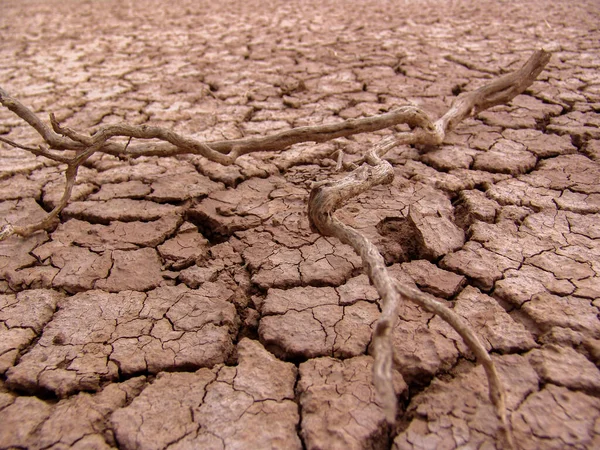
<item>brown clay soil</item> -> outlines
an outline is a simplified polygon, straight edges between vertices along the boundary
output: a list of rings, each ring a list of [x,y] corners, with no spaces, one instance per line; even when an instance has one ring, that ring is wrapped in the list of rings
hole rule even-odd
[[[462,123],[439,149],[397,148],[386,156],[397,172],[394,182],[355,198],[337,216],[375,240],[395,276],[441,298],[472,325],[491,353],[507,389],[512,427],[519,447],[529,449],[600,448],[600,90],[600,10],[597,1],[383,0],[352,2],[321,0],[126,1],[2,0],[0,7],[0,86],[45,118],[53,111],[62,124],[85,132],[118,122],[160,125],[207,141],[261,135],[300,126],[373,115],[413,103],[438,118],[456,96],[518,67],[538,47],[554,52],[547,68],[525,94]],[[390,130],[319,144],[297,145],[281,153],[243,156],[235,166],[223,167],[197,156],[125,158],[94,156],[80,171],[73,198],[55,229],[25,238],[14,236],[0,244],[0,448],[59,449],[414,449],[495,448],[498,422],[488,399],[485,373],[459,338],[443,321],[410,304],[403,304],[394,337],[399,411],[395,425],[387,426],[371,382],[370,334],[379,314],[378,298],[350,247],[310,231],[305,208],[312,181],[341,176],[328,156],[339,147],[351,161]],[[3,223],[32,223],[53,207],[62,195],[64,167],[3,144],[0,148],[0,214]],[[41,138],[4,108],[0,112],[0,135],[25,144],[38,145]]]

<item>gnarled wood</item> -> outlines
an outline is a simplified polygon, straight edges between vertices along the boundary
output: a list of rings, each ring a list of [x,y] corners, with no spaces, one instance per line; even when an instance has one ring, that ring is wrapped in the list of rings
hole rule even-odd
[[[69,201],[79,166],[95,153],[100,152],[116,155],[143,156],[172,156],[180,154],[196,154],[223,165],[233,164],[239,156],[259,151],[280,151],[294,144],[304,142],[322,142],[341,137],[388,128],[400,124],[409,124],[410,131],[398,132],[381,140],[374,148],[368,150],[362,160],[363,164],[341,179],[314,184],[307,209],[312,229],[325,236],[333,236],[352,247],[361,256],[366,272],[381,297],[382,313],[374,332],[372,351],[375,357],[374,372],[374,383],[380,395],[388,421],[393,422],[396,414],[396,400],[392,383],[393,348],[391,342],[391,333],[397,318],[397,306],[401,297],[411,300],[429,311],[439,315],[459,333],[484,367],[489,383],[489,394],[502,425],[507,446],[513,446],[507,419],[503,388],[500,382],[493,362],[473,332],[457,315],[430,296],[401,285],[389,275],[383,258],[376,247],[362,234],[335,218],[334,213],[343,203],[380,184],[391,183],[395,174],[390,164],[381,158],[394,146],[410,144],[439,145],[443,143],[445,136],[464,119],[493,106],[506,103],[530,86],[550,60],[550,53],[540,49],[518,70],[474,91],[459,96],[444,115],[434,123],[420,108],[406,106],[382,115],[330,124],[297,128],[266,136],[225,141],[203,142],[163,128],[145,125],[137,126],[122,124],[102,127],[91,136],[61,126],[51,114],[51,129],[25,106],[0,88],[0,103],[34,128],[44,141],[47,148],[22,145],[4,138],[0,140],[10,145],[67,165],[65,191],[58,205],[40,222],[26,226],[5,225],[0,231],[0,241],[14,234],[25,236],[39,230],[48,229]],[[115,137],[163,141],[123,146],[109,141]],[[338,156],[338,166],[343,167],[341,152]],[[65,150],[74,151],[73,156],[62,154]]]

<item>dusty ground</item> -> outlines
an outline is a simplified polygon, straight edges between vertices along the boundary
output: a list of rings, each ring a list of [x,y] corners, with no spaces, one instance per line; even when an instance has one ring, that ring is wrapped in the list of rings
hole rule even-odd
[[[417,104],[438,117],[459,92],[476,88],[506,70],[514,70],[539,46],[555,52],[540,80],[506,107],[497,107],[463,123],[439,150],[427,153],[400,147],[388,155],[397,170],[394,184],[372,190],[344,208],[338,216],[375,239],[397,277],[443,299],[472,324],[494,356],[506,386],[515,436],[521,448],[600,448],[600,146],[600,10],[596,1],[273,1],[163,2],[143,1],[3,0],[0,6],[0,86],[44,116],[53,111],[62,123],[82,131],[115,122],[151,123],[210,140],[263,134],[288,128],[376,114],[404,104]],[[443,322],[408,304],[402,307],[395,335],[398,396],[401,408],[395,427],[386,427],[371,384],[370,333],[379,311],[378,300],[350,247],[309,232],[305,205],[312,181],[337,176],[332,159],[310,157],[344,147],[349,160],[386,131],[319,145],[299,145],[282,154],[243,157],[237,166],[224,168],[197,157],[123,159],[97,157],[81,170],[73,200],[55,230],[0,243],[0,448],[234,449],[493,448],[497,425],[482,371],[458,337]],[[0,149],[0,214],[3,222],[30,223],[60,199],[63,168],[4,145]],[[22,143],[37,144],[41,139],[8,111],[0,109],[0,133]]]

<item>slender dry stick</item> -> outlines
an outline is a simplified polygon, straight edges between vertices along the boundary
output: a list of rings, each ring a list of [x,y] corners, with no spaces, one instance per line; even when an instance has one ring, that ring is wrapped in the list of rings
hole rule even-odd
[[[34,231],[47,228],[68,202],[74,185],[78,167],[94,153],[98,151],[117,155],[127,154],[133,156],[171,156],[179,154],[197,154],[224,165],[233,164],[239,156],[258,151],[278,151],[300,142],[320,142],[364,132],[371,132],[403,123],[408,124],[412,130],[385,138],[362,159],[366,164],[339,180],[316,184],[311,192],[308,207],[309,218],[312,229],[326,236],[334,236],[353,247],[361,257],[368,274],[382,300],[382,314],[376,325],[373,338],[374,366],[374,382],[383,402],[387,420],[391,422],[395,419],[396,403],[392,380],[393,351],[391,341],[391,334],[397,319],[397,306],[400,294],[436,313],[456,329],[483,365],[488,379],[490,396],[506,433],[507,445],[512,447],[513,443],[507,421],[503,390],[493,362],[475,335],[457,315],[423,294],[400,285],[389,276],[383,258],[377,249],[365,236],[333,217],[332,213],[346,201],[377,185],[392,182],[394,174],[390,164],[380,158],[397,145],[416,144],[440,145],[448,132],[464,119],[493,106],[505,103],[524,91],[537,77],[550,59],[550,53],[540,50],[534,53],[522,68],[472,92],[459,97],[444,116],[434,123],[420,108],[407,106],[383,115],[333,124],[298,128],[263,137],[205,143],[158,127],[147,126],[111,125],[101,128],[91,137],[59,125],[54,116],[50,116],[52,129],[48,128],[33,112],[0,88],[0,103],[24,120],[38,132],[50,149],[24,146],[3,138],[8,144],[54,160],[68,163],[65,191],[59,205],[41,222],[25,227],[15,227],[9,224],[0,229],[0,241],[13,234],[26,235]],[[128,146],[132,138],[143,139],[159,139],[165,143]],[[49,150],[75,150],[76,154],[72,159],[57,155]],[[108,141],[117,136],[130,138],[125,148]]]
[[[489,396],[490,400],[494,406],[501,424],[501,430],[507,446],[511,449],[515,447],[511,429],[507,418],[506,409],[505,392],[494,363],[484,347],[470,327],[460,316],[430,295],[409,286],[401,284],[396,279],[395,286],[395,290],[403,297],[419,305],[428,311],[438,315],[454,329],[462,338],[484,368],[488,382],[489,388]]]
[[[504,390],[492,360],[475,334],[459,316],[439,302],[418,290],[400,284],[389,275],[383,258],[377,248],[362,234],[334,217],[333,213],[347,201],[377,185],[390,183],[395,176],[391,164],[377,157],[377,147],[368,152],[369,160],[373,165],[364,165],[340,180],[316,183],[311,192],[309,199],[308,212],[311,228],[323,235],[336,237],[342,242],[351,246],[360,256],[369,277],[381,297],[382,312],[374,330],[372,351],[375,356],[373,379],[375,387],[382,402],[387,421],[393,424],[397,408],[392,376],[393,351],[391,335],[397,320],[397,306],[401,296],[438,315],[453,327],[465,341],[485,370],[488,379],[490,399],[496,410],[507,446],[513,447],[513,440],[507,420]]]
[[[335,181],[327,181],[315,184],[310,194],[308,205],[308,213],[311,229],[325,236],[335,236],[342,242],[350,245],[361,258],[368,275],[380,295],[382,307],[382,314],[376,325],[373,342],[375,358],[374,371],[374,384],[382,402],[387,421],[391,423],[395,420],[397,404],[393,386],[392,371],[393,353],[391,341],[391,334],[397,319],[398,295],[394,287],[394,283],[387,270],[384,259],[374,245],[362,234],[332,216],[333,212],[349,199],[366,191],[377,185],[389,183],[394,179],[394,172],[391,165],[377,156],[375,149],[370,152],[370,162],[374,165],[364,165],[342,179]]]
[[[461,95],[451,106],[448,112],[434,124],[438,137],[435,143],[441,144],[447,132],[451,131],[464,119],[497,105],[505,104],[524,91],[534,82],[550,60],[551,54],[542,49],[535,52],[519,70],[503,76],[492,82],[472,92]]]
[[[550,54],[543,50],[537,50],[522,68],[470,93],[460,96],[445,115],[434,124],[425,112],[415,106],[404,106],[388,113],[366,118],[353,119],[338,123],[295,128],[267,136],[210,142],[204,142],[161,128],[144,125],[134,126],[123,124],[102,127],[91,137],[60,126],[55,118],[51,115],[52,130],[48,127],[30,110],[0,87],[0,103],[32,126],[52,150],[79,150],[104,140],[98,151],[118,155],[124,151],[121,146],[107,141],[112,137],[121,136],[142,139],[158,139],[166,142],[130,146],[127,153],[132,156],[172,156],[180,154],[200,154],[211,160],[224,164],[231,164],[241,155],[259,151],[281,151],[294,144],[305,142],[322,142],[341,137],[384,129],[401,124],[408,124],[414,129],[410,132],[396,134],[395,145],[418,143],[440,145],[447,132],[451,130],[463,119],[493,106],[506,103],[522,92],[535,80],[550,58]],[[229,156],[224,159],[216,154]]]
[[[24,120],[38,132],[50,148],[62,150],[67,149],[75,149],[71,141],[55,133],[42,122],[39,117],[19,101],[8,94],[5,90],[0,87],[0,103],[19,117]],[[81,147],[78,145],[77,149]]]
[[[447,133],[454,129],[460,122],[466,119],[494,106],[505,104],[509,102],[515,97],[525,91],[537,78],[549,61],[552,54],[542,49],[533,53],[524,65],[516,71],[503,76],[488,84],[474,91],[462,94],[452,104],[448,111],[434,123],[425,125],[410,132],[399,133],[394,137],[389,137],[390,144],[387,149],[380,148],[379,156],[383,156],[390,149],[396,146],[414,144],[441,145]]]
[[[309,220],[313,229],[324,235],[337,237],[341,241],[352,246],[361,257],[365,268],[382,301],[382,313],[373,335],[374,371],[374,383],[384,407],[387,420],[391,422],[395,418],[396,404],[392,381],[392,369],[393,351],[391,343],[391,334],[397,315],[398,293],[436,313],[456,329],[484,367],[488,380],[490,400],[496,408],[507,447],[515,447],[507,419],[504,391],[493,362],[475,335],[459,317],[427,297],[404,288],[391,280],[381,255],[370,241],[360,233],[333,217],[333,212],[346,201],[378,184],[389,183],[393,177],[393,170],[379,157],[399,143],[412,143],[441,144],[447,132],[465,118],[482,110],[511,99],[527,88],[535,79],[549,60],[550,55],[542,50],[535,53],[521,69],[458,99],[446,114],[432,126],[428,126],[383,139],[378,146],[368,152],[364,160],[372,166],[362,166],[340,180],[315,184],[311,192],[308,208]]]
[[[92,136],[81,134],[69,128],[60,126],[52,114],[50,117],[52,129],[48,127],[30,110],[0,87],[0,103],[32,126],[44,140],[50,149],[63,150],[80,150],[97,142],[104,141],[98,151],[119,156],[123,153],[123,147],[114,143],[108,142],[109,138],[120,136],[142,139],[158,139],[166,142],[129,146],[127,153],[132,157],[145,156],[175,156],[181,154],[200,154],[210,160],[226,165],[233,164],[238,156],[260,151],[281,151],[295,144],[305,142],[325,142],[336,138],[380,130],[401,124],[407,124],[413,127],[430,127],[431,122],[426,113],[414,106],[404,106],[387,113],[371,117],[347,120],[339,123],[300,127],[266,136],[209,142],[204,142],[184,136],[167,129],[145,125],[133,126],[125,124],[109,125],[101,128]]]
[[[32,126],[44,140],[49,148],[20,145],[2,137],[2,142],[72,166],[81,164],[97,151],[122,156],[126,151],[129,156],[172,156],[180,154],[196,154],[223,165],[231,165],[241,155],[259,151],[280,151],[294,144],[304,142],[322,142],[341,137],[388,128],[400,124],[408,124],[412,130],[398,133],[383,140],[377,148],[377,154],[381,157],[397,145],[418,144],[429,144],[438,145],[442,143],[446,133],[467,117],[492,106],[507,102],[528,87],[535,80],[551,56],[543,50],[536,51],[521,69],[475,91],[458,98],[442,118],[433,123],[425,112],[413,106],[405,106],[388,113],[372,117],[349,120],[338,123],[296,128],[267,136],[205,143],[190,137],[183,136],[167,129],[145,125],[137,126],[122,124],[102,127],[91,136],[79,133],[67,127],[61,127],[54,116],[50,115],[51,129],[26,107],[0,87],[0,103]],[[13,234],[26,235],[32,232],[49,227],[53,218],[66,206],[72,190],[67,187],[73,181],[68,179],[65,188],[64,204],[60,210],[52,212],[38,224],[22,227],[5,226],[0,232],[0,241]],[[129,145],[132,138],[148,140],[159,140],[164,142],[138,145]],[[109,141],[114,137],[129,137],[126,147]],[[73,149],[77,154],[72,158],[55,152]]]

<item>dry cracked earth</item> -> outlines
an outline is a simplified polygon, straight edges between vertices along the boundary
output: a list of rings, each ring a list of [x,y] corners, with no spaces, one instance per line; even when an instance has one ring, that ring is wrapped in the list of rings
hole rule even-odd
[[[3,0],[0,6],[0,85],[46,120],[52,111],[63,125],[89,132],[113,123],[154,124],[208,141],[263,135],[300,126],[374,115],[410,103],[439,118],[459,93],[474,89],[517,67],[538,47],[554,52],[547,69],[523,95],[463,122],[438,149],[398,147],[386,156],[395,168],[395,181],[355,198],[337,216],[376,242],[394,276],[440,298],[469,322],[491,353],[505,385],[514,436],[521,449],[600,448],[600,86],[600,9],[596,1],[329,1],[143,1]],[[305,211],[312,182],[342,177],[331,154],[340,148],[350,162],[393,129],[317,144],[302,144],[278,153],[255,153],[226,168],[198,156],[122,158],[96,154],[80,171],[72,200],[53,229],[24,238],[13,236],[0,245],[0,448],[42,449],[439,449],[496,447],[497,419],[488,398],[485,374],[456,333],[440,319],[409,303],[402,304],[394,333],[396,386],[400,408],[395,425],[387,426],[371,382],[370,336],[380,311],[379,299],[351,248],[311,232]],[[3,144],[0,148],[0,216],[3,223],[27,224],[39,219],[60,200],[64,167]],[[0,136],[35,146],[42,139],[4,108],[0,112]]]

